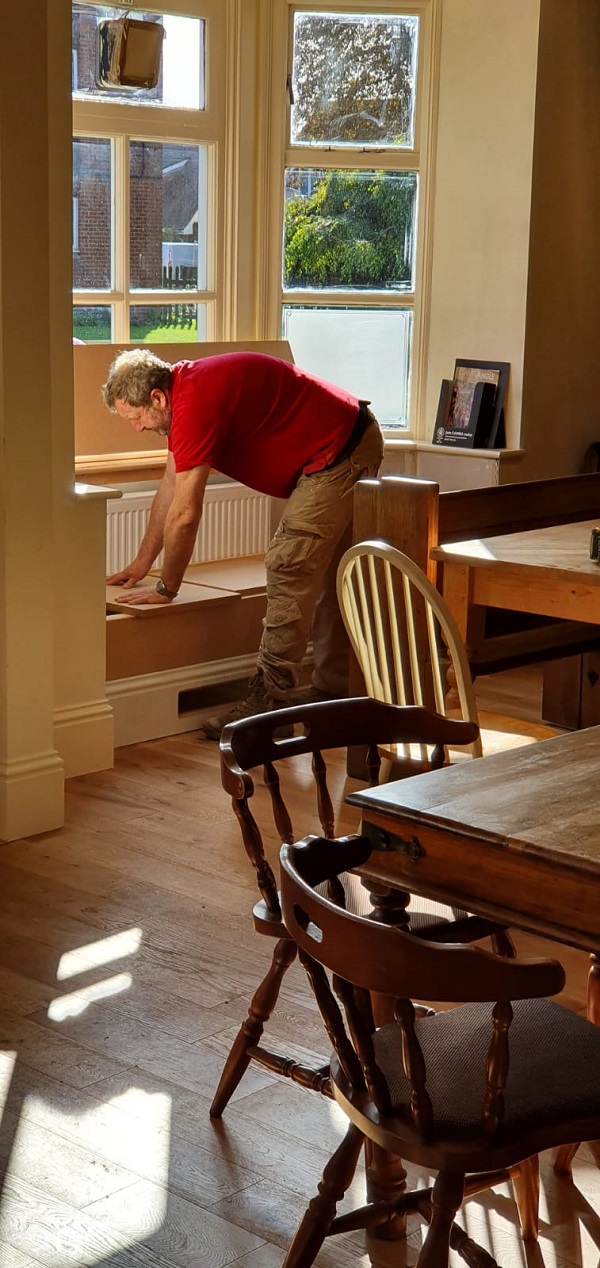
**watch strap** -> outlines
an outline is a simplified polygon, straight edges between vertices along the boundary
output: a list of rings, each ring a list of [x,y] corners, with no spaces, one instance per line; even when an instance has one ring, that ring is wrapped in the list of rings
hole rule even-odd
[[[156,586],[156,590],[158,594],[171,600],[176,598],[178,594],[178,591],[169,590],[161,577],[157,581]]]

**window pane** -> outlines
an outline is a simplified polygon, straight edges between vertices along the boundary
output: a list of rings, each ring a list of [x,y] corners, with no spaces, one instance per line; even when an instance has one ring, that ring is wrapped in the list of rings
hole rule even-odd
[[[130,310],[130,338],[132,342],[193,342],[206,340],[206,305],[177,303],[179,304],[132,306]]]
[[[414,242],[417,190],[416,172],[394,173],[290,168],[285,171],[284,288],[388,289],[413,290]]]
[[[207,153],[205,147],[133,141],[130,148],[130,226],[131,288],[160,289],[206,289],[207,194],[206,189]]]
[[[291,142],[297,144],[366,145],[412,147],[414,143],[414,114],[418,28],[418,17],[347,14],[296,13],[294,23],[293,46],[293,84],[294,104],[291,110]]]
[[[204,20],[135,11],[126,14],[123,8],[75,3],[72,7],[72,72],[73,92],[76,97],[94,97],[138,104],[197,109],[205,109]],[[107,19],[115,20],[124,16],[149,21],[161,21],[165,31],[162,49],[162,64],[158,83],[154,89],[145,89],[117,87],[107,89],[96,84],[97,44],[97,26],[99,21]]]
[[[342,309],[288,306],[283,309],[283,337],[289,340],[296,365],[349,390],[359,398],[369,400],[381,424],[389,428],[407,428],[410,355],[412,323],[412,311],[407,309],[381,310],[362,308]]]
[[[111,228],[112,206],[111,143],[109,139],[75,139],[73,145],[73,284],[74,288],[108,289],[111,285]]]
[[[73,337],[81,340],[86,343],[101,342],[111,342],[111,306],[73,306]]]

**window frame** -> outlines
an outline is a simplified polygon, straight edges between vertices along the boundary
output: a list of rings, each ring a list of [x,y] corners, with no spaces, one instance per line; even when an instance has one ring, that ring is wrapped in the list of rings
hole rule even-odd
[[[111,141],[112,223],[112,276],[110,289],[72,288],[73,307],[110,306],[112,314],[111,342],[130,343],[130,310],[135,307],[178,303],[206,305],[206,340],[232,337],[225,330],[225,315],[229,308],[226,289],[231,283],[225,276],[224,256],[228,217],[218,212],[227,202],[224,161],[226,102],[229,63],[226,54],[226,26],[222,4],[216,0],[143,0],[144,11],[205,20],[205,108],[201,110],[73,97],[73,139]],[[207,289],[184,290],[133,290],[130,285],[129,248],[129,149],[131,142],[141,142],[205,146],[207,150]],[[77,0],[93,9],[98,6],[90,0]]]
[[[438,0],[415,0],[414,4],[390,0],[365,0],[361,3],[319,0],[286,0],[274,18],[270,48],[273,149],[269,175],[269,239],[281,245],[265,272],[262,307],[270,337],[280,337],[283,306],[342,308],[412,309],[413,317],[407,428],[387,428],[388,438],[415,439],[423,433],[422,412],[425,389],[426,335],[430,301],[432,194],[431,174],[434,158],[434,122],[437,86],[437,52],[440,38],[441,6]],[[419,41],[416,84],[413,147],[368,147],[301,145],[291,143],[289,84],[292,73],[294,14],[300,12],[419,16]],[[405,291],[284,290],[282,265],[285,170],[290,167],[347,170],[417,171],[418,189],[415,229],[414,289]]]

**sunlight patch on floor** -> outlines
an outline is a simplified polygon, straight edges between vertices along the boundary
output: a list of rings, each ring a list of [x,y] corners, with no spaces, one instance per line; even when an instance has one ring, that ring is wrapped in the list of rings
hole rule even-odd
[[[62,981],[89,970],[115,961],[137,952],[142,942],[142,930],[136,926],[65,953],[60,958],[57,970],[57,980]]]
[[[110,978],[52,1000],[47,1011],[49,1019],[58,1022],[82,1015],[91,1004],[101,999],[119,994],[129,989],[132,984],[132,976],[128,972]]]

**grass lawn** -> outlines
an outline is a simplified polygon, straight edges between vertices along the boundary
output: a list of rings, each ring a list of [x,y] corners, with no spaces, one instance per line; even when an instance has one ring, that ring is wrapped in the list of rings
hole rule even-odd
[[[131,342],[146,343],[174,343],[197,342],[197,326],[195,322],[192,326],[186,325],[156,326],[151,328],[146,324],[139,326],[131,326]],[[73,335],[87,343],[110,343],[110,326],[105,323],[79,323],[75,321],[73,327]]]

